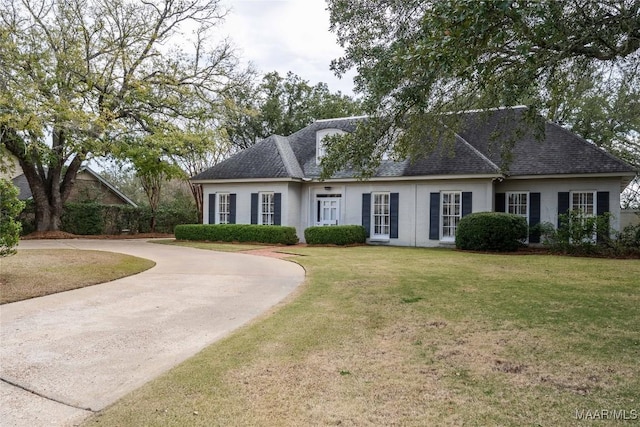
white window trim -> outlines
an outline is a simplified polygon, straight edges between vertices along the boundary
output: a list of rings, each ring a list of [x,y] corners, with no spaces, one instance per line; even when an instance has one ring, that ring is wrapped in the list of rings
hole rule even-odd
[[[258,198],[258,225],[274,225],[275,215],[275,192],[260,192]],[[270,205],[273,211],[265,213],[263,210],[263,196],[271,196],[271,200]],[[264,223],[263,218],[265,214],[271,215],[271,222]]]
[[[439,213],[440,229],[439,231],[440,235],[440,241],[445,242],[455,242],[455,232],[453,236],[444,236],[444,226],[445,228],[444,219],[445,216],[443,211],[444,205],[444,195],[447,194],[458,195],[459,199],[459,205],[458,224],[462,216],[462,208],[463,210],[462,202],[463,204],[462,195],[462,191],[453,190],[455,191],[440,191],[440,209]],[[456,226],[456,232],[457,230],[457,224]]]
[[[506,197],[505,204],[505,212],[507,213],[511,213],[509,210],[510,205],[509,204],[509,199],[511,195],[516,195],[525,194],[526,196],[526,215],[524,216],[527,222],[527,224],[529,224],[530,216],[530,192],[526,191],[515,191],[511,192],[507,192],[505,196]],[[522,216],[523,215],[517,214],[518,215]]]
[[[592,194],[592,213],[590,214],[582,212],[585,218],[593,218],[597,216],[597,190],[576,190],[569,192],[569,212],[574,211],[575,209],[573,199],[576,193]],[[594,229],[592,237],[585,240],[588,242],[596,242],[597,238],[597,233],[594,226]]]
[[[215,220],[215,224],[229,224],[229,218],[231,213],[230,198],[230,193],[216,193]],[[222,196],[226,196],[226,203],[228,208],[227,215],[227,221],[222,223],[221,219],[221,215],[222,213],[220,208],[221,200]]]
[[[530,191],[514,191],[512,192],[506,192],[505,197],[505,213],[512,213],[509,209],[510,206],[509,201],[511,195],[522,195],[522,194],[526,195],[526,213],[524,216],[520,214],[514,214],[525,218],[528,228],[530,224]],[[521,241],[525,244],[528,244],[529,240],[528,234],[527,232],[527,237]]]
[[[371,192],[371,217],[370,222],[371,226],[370,235],[370,241],[390,241],[391,221],[391,192]],[[386,195],[387,199],[387,211],[386,216],[388,217],[387,226],[389,232],[385,234],[375,234],[376,226],[375,220],[376,216],[375,208],[376,204],[375,202],[376,196]]]
[[[574,199],[574,194],[578,193],[582,193],[586,194],[591,193],[592,195],[592,208],[593,214],[588,214],[584,213],[584,215],[589,217],[597,215],[597,190],[576,190],[574,191],[570,191],[569,196],[569,211],[575,210],[574,206],[573,197]]]

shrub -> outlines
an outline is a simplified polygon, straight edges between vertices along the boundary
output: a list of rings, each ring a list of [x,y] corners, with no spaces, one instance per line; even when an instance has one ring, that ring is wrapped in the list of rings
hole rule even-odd
[[[21,229],[21,223],[16,219],[24,207],[24,203],[18,199],[19,193],[18,189],[10,182],[4,179],[0,179],[0,257],[15,254],[15,247],[18,243]]]
[[[62,230],[73,234],[82,235],[98,235],[104,233],[104,228],[103,205],[93,202],[86,203],[65,203],[63,214],[61,219],[62,223]]]
[[[326,244],[345,245],[362,243],[366,243],[366,232],[363,226],[355,225],[344,225],[342,226],[315,226],[305,229],[304,233],[305,239],[308,244]]]
[[[467,215],[461,219],[458,225],[455,242],[457,247],[464,250],[495,251],[514,251],[521,247],[528,234],[528,226],[525,218],[517,215],[497,212],[480,212]]]
[[[612,232],[610,225],[611,214],[607,213],[597,216],[586,216],[579,211],[572,211],[559,216],[560,225],[556,230],[551,223],[545,223],[543,227],[543,242],[552,252],[576,255],[589,255],[615,257],[640,256],[640,226],[629,226],[619,233]]]
[[[182,224],[192,224],[198,222],[198,213],[194,203],[180,203],[177,201],[160,205],[156,213],[156,232],[173,233],[176,226]]]
[[[19,216],[20,221],[22,226],[21,235],[27,235],[31,233],[36,231],[35,212],[35,204],[32,198],[28,200],[24,201],[25,206]]]
[[[144,208],[136,207],[129,205],[103,205],[103,208],[104,234],[120,234],[124,232],[133,233],[139,232],[141,225],[146,219],[143,214]]]
[[[228,224],[188,224],[175,226],[175,237],[179,240],[211,241],[234,242],[251,242],[277,244],[285,244],[289,245],[297,243],[299,240],[294,227],[270,225]]]

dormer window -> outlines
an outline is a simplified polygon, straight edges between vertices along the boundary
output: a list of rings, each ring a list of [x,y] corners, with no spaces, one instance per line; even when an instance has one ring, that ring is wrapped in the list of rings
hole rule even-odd
[[[323,141],[325,137],[333,135],[340,135],[346,133],[339,129],[332,128],[330,129],[324,129],[316,131],[316,164],[319,165],[322,159],[326,154],[326,147],[324,141]]]

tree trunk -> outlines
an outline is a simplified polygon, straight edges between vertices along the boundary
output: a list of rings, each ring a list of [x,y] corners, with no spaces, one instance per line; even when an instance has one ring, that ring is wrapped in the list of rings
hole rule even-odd
[[[191,191],[194,198],[198,216],[198,223],[203,223],[203,190],[202,185],[192,183],[191,181],[187,181],[189,185]]]
[[[64,176],[62,174],[65,162],[68,158],[51,155],[46,163],[42,153],[31,151],[20,135],[13,129],[3,126],[0,130],[0,140],[8,150],[12,154],[17,158],[29,185],[35,205],[36,217],[36,231],[59,231],[61,226],[61,218],[63,211],[63,206],[70,194],[85,154],[84,152],[76,154],[66,168]],[[62,131],[54,129],[52,136],[54,150],[50,154],[60,152],[55,149],[65,145],[66,134]]]
[[[150,230],[154,234],[157,224],[156,215],[160,200],[162,183],[165,179],[164,173],[158,173],[152,172],[144,174],[139,173],[139,178],[146,195],[147,195],[151,211]]]

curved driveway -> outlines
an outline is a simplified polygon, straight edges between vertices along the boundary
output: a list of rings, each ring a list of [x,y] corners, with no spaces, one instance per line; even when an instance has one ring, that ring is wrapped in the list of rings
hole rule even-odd
[[[72,425],[171,368],[278,303],[294,290],[304,279],[304,271],[299,265],[278,259],[234,253],[224,253],[157,244],[136,240],[43,240],[20,242],[20,249],[43,248],[95,249],[129,254],[154,260],[158,265],[142,273],[108,283],[0,306],[0,425],[5,426]]]

